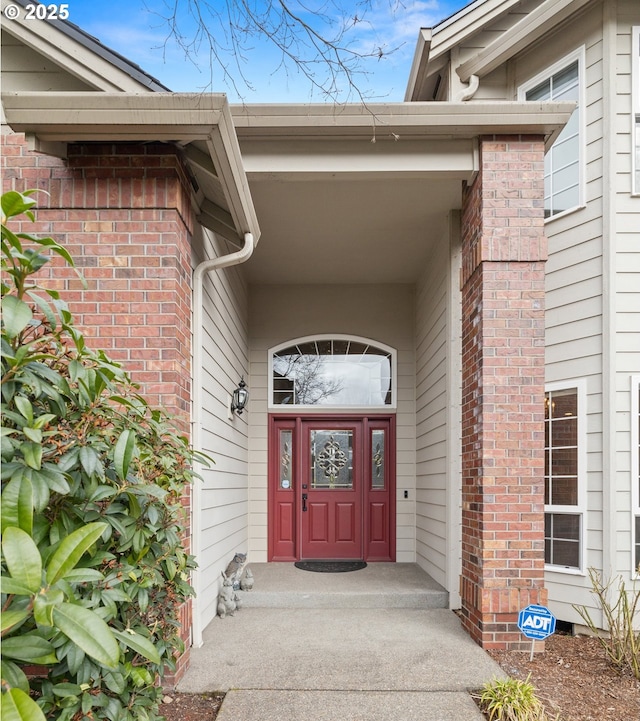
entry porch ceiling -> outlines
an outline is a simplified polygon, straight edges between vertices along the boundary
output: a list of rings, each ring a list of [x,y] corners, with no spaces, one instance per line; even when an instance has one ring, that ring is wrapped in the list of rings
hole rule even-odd
[[[395,178],[321,177],[300,181],[270,177],[265,180],[249,180],[250,187],[263,238],[245,267],[249,282],[259,284],[329,284],[414,283],[424,270],[434,242],[447,242],[447,219],[449,209],[460,207],[462,181],[458,179]]]
[[[426,269],[435,243],[448,243],[448,220],[451,210],[461,209],[462,183],[471,181],[478,170],[477,138],[481,135],[530,133],[545,136],[548,142],[555,138],[573,110],[573,104],[406,103],[364,107],[360,106],[232,106],[232,112],[249,186],[262,232],[262,241],[244,268],[251,284],[338,284],[415,283]]]

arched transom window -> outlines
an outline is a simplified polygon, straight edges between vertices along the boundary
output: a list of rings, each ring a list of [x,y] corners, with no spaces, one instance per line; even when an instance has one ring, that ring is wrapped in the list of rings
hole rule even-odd
[[[360,338],[334,337],[303,338],[295,343],[273,349],[270,355],[270,386],[272,405],[277,406],[372,407],[388,407],[394,404],[394,384],[395,352],[391,349]]]

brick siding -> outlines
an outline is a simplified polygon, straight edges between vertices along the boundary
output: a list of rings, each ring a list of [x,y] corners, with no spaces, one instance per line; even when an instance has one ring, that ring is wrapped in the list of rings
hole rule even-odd
[[[475,182],[464,190],[462,224],[463,243],[461,272],[463,332],[462,485],[462,573],[460,582],[463,624],[473,638],[485,648],[528,648],[516,625],[518,611],[531,603],[545,604],[544,567],[544,263],[547,257],[543,212],[543,166],[544,150],[542,138],[510,137],[482,138],[480,170]]]
[[[60,291],[92,350],[103,349],[111,359],[119,362],[140,387],[140,392],[151,405],[164,408],[184,434],[189,432],[190,396],[191,249],[192,218],[188,179],[175,147],[160,143],[136,144],[69,144],[67,160],[28,151],[23,134],[2,134],[3,191],[37,188],[48,192],[37,194],[36,223],[24,220],[22,230],[34,235],[50,235],[70,252],[88,287],[84,288],[76,273],[56,256],[52,262],[48,286]],[[190,645],[191,603],[181,609],[183,639]],[[185,670],[189,652],[179,660],[179,674]],[[189,498],[185,495],[184,504],[189,513]]]

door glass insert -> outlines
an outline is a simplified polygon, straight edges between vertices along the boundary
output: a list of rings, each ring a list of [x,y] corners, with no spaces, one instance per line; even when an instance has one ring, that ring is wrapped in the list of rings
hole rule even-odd
[[[280,438],[279,457],[280,461],[279,482],[279,488],[282,490],[288,490],[292,488],[292,430],[280,430]]]
[[[371,463],[371,487],[378,490],[385,488],[385,431],[381,429],[372,430],[371,439],[371,450],[372,454]]]
[[[310,434],[311,472],[311,488],[316,489],[353,489],[353,430],[311,430]]]

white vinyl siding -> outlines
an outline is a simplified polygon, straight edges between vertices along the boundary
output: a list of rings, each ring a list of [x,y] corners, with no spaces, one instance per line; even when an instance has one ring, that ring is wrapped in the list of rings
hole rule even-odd
[[[512,62],[514,99],[518,90],[536,78],[545,78],[553,68],[559,69],[576,58],[567,51],[583,53],[582,77],[585,100],[583,107],[584,145],[584,208],[555,216],[546,223],[549,251],[545,272],[545,379],[550,389],[575,388],[577,378],[582,380],[586,399],[585,432],[581,508],[581,571],[546,566],[545,584],[549,590],[549,606],[558,618],[575,623],[581,622],[572,605],[576,603],[593,607],[593,598],[583,570],[591,566],[602,570],[604,561],[603,545],[609,519],[605,518],[603,494],[603,262],[603,236],[604,188],[609,186],[609,180],[604,181],[604,107],[603,98],[605,85],[602,28],[602,8],[592,7],[581,14],[579,20],[562,27],[517,56]]]
[[[612,478],[611,488],[615,495],[611,508],[611,536],[614,553],[611,574],[622,574],[626,577],[635,569],[638,559],[640,536],[640,515],[638,455],[638,399],[640,375],[640,202],[638,180],[638,138],[635,121],[640,108],[640,19],[637,0],[619,0],[617,6],[616,53],[610,66],[615,70],[613,81],[612,158],[613,178],[611,182],[611,251],[610,272],[612,280],[608,292],[612,314],[607,326],[611,334],[612,372],[615,376],[612,383],[611,404],[612,408],[611,420]]]
[[[640,574],[640,376],[634,376],[631,380],[631,453],[632,513],[632,537],[633,541],[632,548],[632,576]]]
[[[248,513],[247,458],[248,446],[247,413],[229,419],[229,400],[242,375],[248,380],[248,290],[238,267],[212,272],[205,277],[203,299],[203,345],[202,450],[214,459],[215,465],[201,471],[204,480],[194,482],[198,487],[198,507],[192,511],[200,514],[200,536],[198,545],[199,591],[197,606],[203,628],[215,617],[218,591],[222,572],[236,552],[246,552],[248,543]],[[207,258],[219,257],[232,251],[225,242],[214,238],[211,243],[204,241]]]
[[[519,99],[530,101],[574,101],[579,104],[567,124],[545,156],[545,176],[544,185],[545,207],[545,217],[549,218],[569,212],[583,205],[584,191],[583,185],[584,169],[584,125],[583,121],[584,109],[584,50],[580,49],[555,64],[520,87]]]
[[[460,569],[461,527],[460,502],[461,497],[460,448],[460,318],[459,265],[457,217],[452,215],[451,244],[446,237],[436,246],[418,286],[416,302],[416,559],[421,567],[449,591],[451,603],[456,602]]]
[[[631,75],[632,87],[631,91],[632,107],[632,115],[631,119],[632,127],[632,158],[633,194],[640,194],[640,26],[636,26],[632,28],[631,39],[631,56],[632,70]]]
[[[4,31],[1,34],[2,58],[2,92],[21,91],[87,91],[94,90],[94,88],[73,75],[8,33]]]

